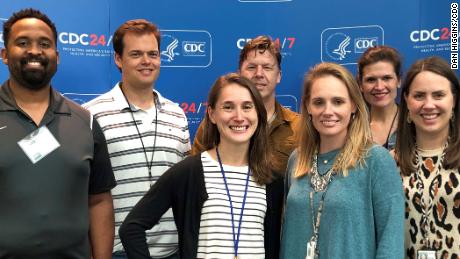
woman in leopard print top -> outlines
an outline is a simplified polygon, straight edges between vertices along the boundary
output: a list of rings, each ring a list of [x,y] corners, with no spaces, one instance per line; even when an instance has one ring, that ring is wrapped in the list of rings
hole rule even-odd
[[[398,132],[395,152],[401,171],[406,201],[405,228],[405,252],[407,258],[423,258],[422,253],[436,255],[436,258],[460,258],[460,176],[459,172],[460,164],[460,138],[459,134],[460,124],[460,104],[458,95],[460,88],[457,76],[450,68],[449,63],[438,57],[431,57],[415,62],[408,72],[402,89],[401,108],[401,113],[398,123]],[[437,252],[420,252],[434,249]]]

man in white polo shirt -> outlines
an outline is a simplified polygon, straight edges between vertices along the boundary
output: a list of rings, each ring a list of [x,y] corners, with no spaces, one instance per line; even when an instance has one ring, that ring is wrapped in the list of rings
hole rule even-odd
[[[116,30],[113,40],[115,62],[122,75],[121,81],[110,91],[84,105],[94,116],[101,126],[106,138],[112,166],[118,186],[112,190],[115,212],[115,237],[113,258],[126,258],[118,233],[119,227],[131,209],[167,169],[184,158],[190,152],[190,144],[188,126],[186,116],[180,107],[162,96],[153,88],[160,71],[160,33],[155,25],[144,19],[127,21]],[[170,209],[163,217],[160,223],[147,232],[147,240],[151,258],[177,258],[178,244],[176,226]]]

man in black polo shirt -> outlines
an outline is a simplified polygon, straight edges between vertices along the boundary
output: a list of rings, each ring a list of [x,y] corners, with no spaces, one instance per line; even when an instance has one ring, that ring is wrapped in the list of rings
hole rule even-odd
[[[5,48],[1,50],[1,55],[10,72],[9,78],[0,88],[0,258],[90,258],[92,253],[92,258],[111,258],[114,230],[113,207],[110,191],[115,185],[103,133],[96,121],[92,119],[89,113],[76,104],[63,97],[50,86],[50,81],[56,71],[59,58],[56,48],[57,36],[56,28],[46,15],[35,9],[25,9],[13,14],[3,25],[3,35]]]

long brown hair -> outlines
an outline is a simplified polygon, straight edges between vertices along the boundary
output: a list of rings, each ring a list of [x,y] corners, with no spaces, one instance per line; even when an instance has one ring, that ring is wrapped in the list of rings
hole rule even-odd
[[[446,61],[439,57],[429,57],[424,59],[419,60],[412,65],[407,74],[402,87],[402,96],[408,96],[412,82],[417,75],[424,71],[428,71],[444,77],[450,82],[452,94],[454,95],[454,107],[453,112],[456,119],[450,122],[448,144],[444,158],[443,167],[447,169],[460,168],[460,139],[459,135],[460,123],[460,104],[458,95],[460,90],[460,86],[459,81],[455,73],[451,70],[449,65]],[[402,174],[409,175],[416,170],[413,162],[415,158],[414,154],[416,142],[416,131],[414,123],[407,123],[408,111],[406,99],[402,97],[400,107],[401,110],[398,123],[398,130],[395,148],[396,158]]]
[[[269,157],[267,127],[266,112],[262,98],[253,83],[248,79],[236,73],[231,73],[217,78],[208,95],[208,106],[212,109],[216,109],[216,104],[223,88],[230,84],[236,84],[248,90],[254,103],[258,119],[258,125],[253,135],[250,140],[248,156],[248,162],[249,166],[252,171],[255,181],[259,184],[266,184],[271,182],[272,178],[272,174]],[[209,150],[217,146],[220,141],[220,135],[217,126],[211,122],[207,111],[204,120],[205,127],[204,130],[204,138],[203,145],[205,150]]]
[[[342,66],[332,63],[321,63],[310,69],[304,80],[303,88],[300,133],[300,142],[296,167],[294,175],[297,177],[301,177],[309,173],[312,166],[312,160],[315,153],[319,148],[320,137],[318,132],[309,118],[307,107],[309,103],[312,85],[316,79],[327,76],[332,76],[343,82],[346,86],[351,99],[355,104],[357,109],[354,117],[348,126],[347,139],[341,153],[341,158],[337,167],[346,176],[349,169],[355,167],[358,163],[362,164],[368,149],[372,144],[371,135],[369,125],[367,108],[357,84],[351,73]]]

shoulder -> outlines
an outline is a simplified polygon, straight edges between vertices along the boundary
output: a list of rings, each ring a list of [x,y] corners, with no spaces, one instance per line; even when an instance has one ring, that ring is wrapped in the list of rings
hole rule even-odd
[[[85,116],[89,116],[89,112],[85,109],[79,104],[72,100],[64,96],[62,96],[63,100],[64,103],[68,106],[71,111],[76,112],[83,114],[85,114]]]
[[[300,114],[291,110],[288,108],[281,106],[280,107],[281,111],[283,116],[285,120],[293,122],[298,122],[300,119]]]
[[[284,185],[284,178],[280,177],[273,179],[273,181],[266,185],[266,195],[267,197],[271,196],[272,200],[277,197],[281,200],[282,199],[284,195],[285,190]],[[282,203],[281,201],[279,202]]]
[[[182,118],[186,119],[186,117],[184,111],[180,107],[178,103],[174,102],[169,99],[162,96],[159,92],[155,90],[156,95],[157,93],[158,99],[161,105],[161,109],[166,113],[172,116],[174,116],[178,118]]]
[[[193,168],[202,167],[201,154],[201,153],[197,155],[188,156],[184,159],[176,164],[178,168]]]
[[[298,156],[298,149],[294,149],[292,153],[290,155],[288,159],[287,167],[285,177],[288,181],[289,183],[293,177],[294,171],[296,164]]]
[[[374,145],[369,148],[365,161],[366,166],[370,172],[374,175],[378,175],[382,174],[387,175],[389,173],[397,175],[398,171],[395,161],[388,150],[383,147],[379,145]]]
[[[372,161],[388,160],[393,160],[392,155],[391,157],[390,151],[386,149],[382,146],[381,145],[373,144],[368,150],[367,156],[366,159]]]
[[[91,116],[90,112],[85,109],[77,103],[70,99],[64,96],[57,92],[55,92],[56,96],[55,98],[62,98],[62,103],[58,109],[61,112],[66,112],[67,107],[69,110],[70,114],[74,115],[85,122],[88,126],[92,126],[90,124],[92,120],[92,116]]]
[[[85,109],[89,110],[92,114],[95,114],[109,110],[111,110],[115,108],[115,99],[113,95],[113,88],[112,90],[101,95],[97,97],[82,105]]]
[[[291,109],[281,106],[280,107],[283,119],[294,133],[298,132],[298,129],[300,125],[301,119],[301,118],[300,114],[290,110]]]
[[[288,164],[294,164],[296,162],[298,155],[298,149],[294,149],[290,155],[288,159]]]
[[[201,152],[200,154],[189,156],[172,166],[168,171],[170,175],[174,175],[181,178],[196,177],[200,172],[202,175],[203,169],[201,159]]]
[[[271,182],[267,184],[267,188],[271,190],[272,191],[279,191],[283,189],[284,189],[284,178],[282,177],[275,177]],[[276,172],[273,172],[274,175],[276,175]]]

